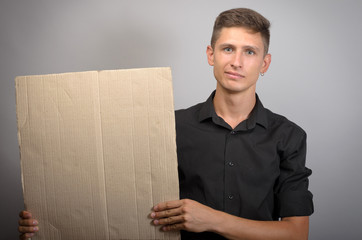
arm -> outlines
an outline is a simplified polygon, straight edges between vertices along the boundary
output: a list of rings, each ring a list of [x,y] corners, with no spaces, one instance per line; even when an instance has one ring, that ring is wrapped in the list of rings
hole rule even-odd
[[[276,239],[280,240],[287,239],[308,239],[309,217],[290,217],[284,218],[280,221],[258,221],[250,220],[238,217],[210,208],[195,201],[187,199],[179,200],[160,203],[154,207],[154,212],[150,213],[155,225],[163,225],[162,229],[165,231],[180,230],[185,230],[193,232],[202,232],[207,231],[219,234],[229,239],[264,239]]]
[[[26,211],[22,211],[19,215],[21,219],[19,221],[19,225],[18,229],[21,234],[19,238],[20,239],[28,239],[34,236],[34,235],[39,229],[37,220],[32,218],[32,214],[30,212]]]
[[[290,240],[295,239],[302,240],[308,239],[309,221],[309,216],[297,217],[290,217],[284,218],[280,221],[260,221],[250,220],[233,216],[222,212],[218,212],[221,216],[218,217],[219,220],[219,224],[214,225],[214,230],[219,234],[229,239],[260,239],[264,240],[269,239],[274,239],[279,240],[286,239]]]

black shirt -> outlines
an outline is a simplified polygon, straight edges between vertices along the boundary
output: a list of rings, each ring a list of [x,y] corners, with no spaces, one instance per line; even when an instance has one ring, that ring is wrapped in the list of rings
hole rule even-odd
[[[277,220],[282,217],[295,216],[307,216],[313,213],[312,195],[308,190],[308,178],[311,174],[311,170],[305,167],[306,147],[306,133],[298,126],[284,117],[273,113],[264,107],[257,96],[255,105],[248,119],[242,122],[233,129],[220,117],[216,114],[213,104],[213,99],[215,92],[213,92],[206,102],[194,106],[188,109],[176,111],[176,122],[177,144],[180,191],[180,199],[189,198],[213,208],[240,217],[256,220]],[[199,234],[182,232],[182,239],[224,239],[217,235],[210,233]]]

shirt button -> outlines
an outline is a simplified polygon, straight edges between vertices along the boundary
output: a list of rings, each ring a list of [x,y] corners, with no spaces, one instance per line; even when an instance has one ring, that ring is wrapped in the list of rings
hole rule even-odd
[[[228,198],[230,200],[231,200],[235,197],[233,195],[229,195]]]
[[[234,163],[232,162],[228,162],[228,165],[231,167],[235,166],[234,165]]]
[[[236,131],[231,131],[231,134],[234,135],[236,134]]]

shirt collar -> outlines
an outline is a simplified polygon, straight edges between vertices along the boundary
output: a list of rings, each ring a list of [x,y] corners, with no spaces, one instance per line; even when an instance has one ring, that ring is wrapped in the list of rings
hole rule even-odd
[[[236,130],[243,130],[240,128],[253,129],[257,123],[265,128],[269,127],[268,126],[267,112],[260,100],[257,94],[256,95],[256,103],[248,119],[239,124],[235,129]],[[211,118],[217,124],[224,126],[224,122],[221,117],[217,116],[216,112],[215,111],[213,103],[213,99],[215,95],[216,90],[214,90],[204,104],[200,110],[199,117],[199,121],[201,122],[207,119]]]

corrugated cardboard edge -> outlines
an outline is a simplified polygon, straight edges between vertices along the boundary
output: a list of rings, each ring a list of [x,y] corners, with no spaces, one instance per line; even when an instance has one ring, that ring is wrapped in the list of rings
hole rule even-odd
[[[20,126],[20,122],[19,115],[18,111],[16,111],[17,129],[17,134],[19,151],[20,165],[21,167],[22,163],[21,165],[22,158],[21,153],[21,136],[19,126]],[[16,109],[18,106],[19,100],[18,89],[18,85],[19,79],[26,77],[24,76],[17,76],[15,79],[15,87],[16,93],[15,97],[16,103]],[[23,170],[22,166],[20,169],[21,173],[21,177],[22,191],[23,196],[25,195],[24,192],[24,184]],[[24,200],[24,206],[26,211],[28,209]]]

